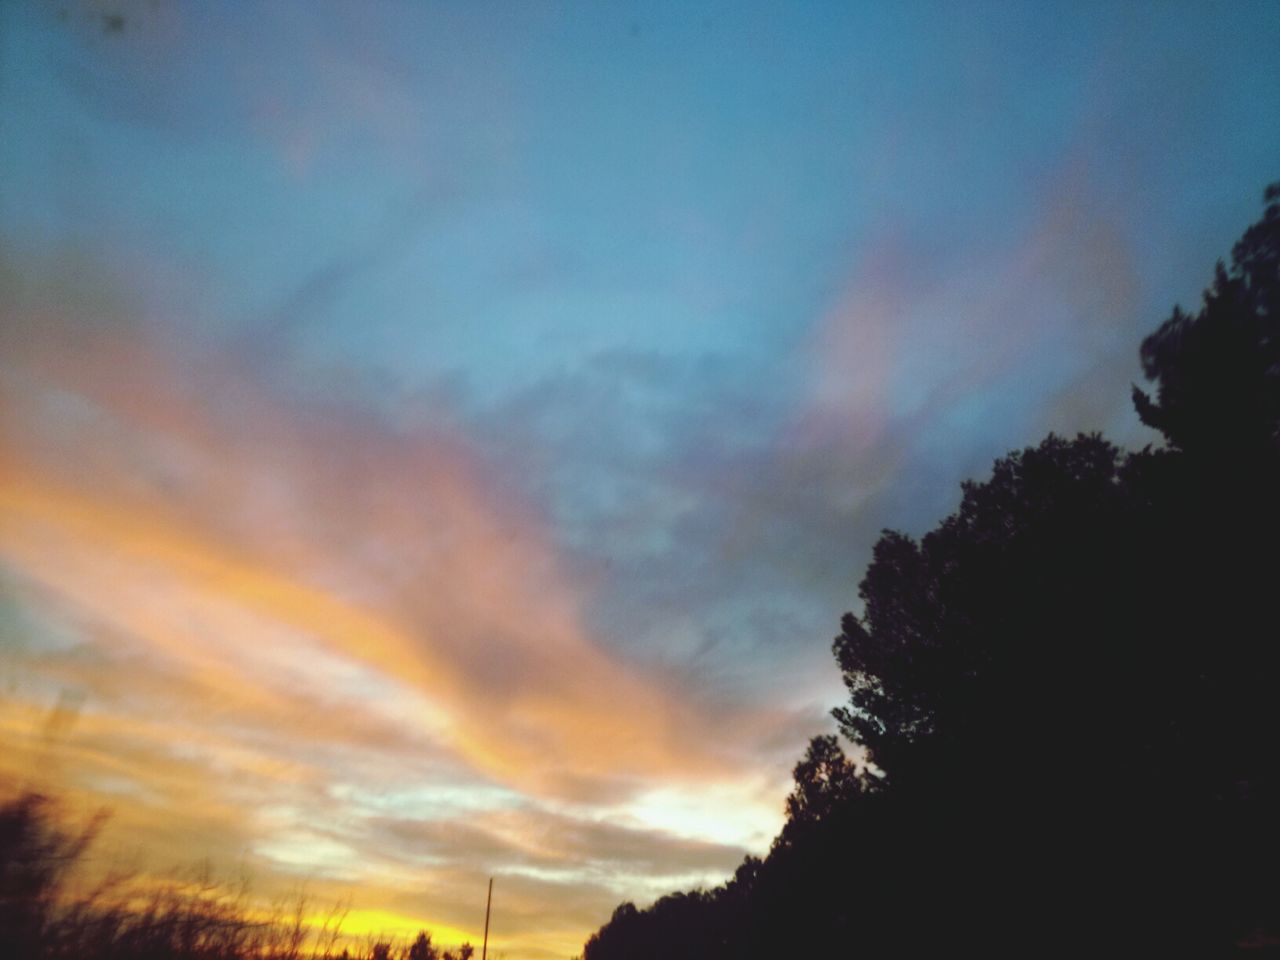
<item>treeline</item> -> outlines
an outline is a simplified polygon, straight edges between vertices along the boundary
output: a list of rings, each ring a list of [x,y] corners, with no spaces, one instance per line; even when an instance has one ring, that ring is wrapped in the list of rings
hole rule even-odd
[[[850,696],[834,715],[854,751],[848,757],[835,736],[814,738],[798,766],[784,827],[765,859],[747,858],[731,880],[716,889],[667,895],[645,911],[624,903],[585,946],[585,960],[928,956],[1213,956],[1276,951],[1280,941],[1280,628],[1280,184],[1267,189],[1264,217],[1242,236],[1193,315],[1178,310],[1141,344],[1140,359],[1155,396],[1133,388],[1137,414],[1165,437],[1160,448],[1125,453],[1097,435],[1056,438],[998,460],[986,482],[964,484],[959,509],[919,541],[886,530],[860,585],[863,615],[846,614],[833,648]]]
[[[443,951],[425,930],[408,944],[386,937],[351,938],[342,934],[343,906],[337,904],[318,925],[307,924],[308,904],[303,896],[263,912],[251,901],[246,883],[222,883],[201,872],[160,885],[142,885],[126,873],[110,873],[92,878],[77,875],[105,817],[100,816],[75,829],[60,817],[52,800],[27,789],[0,803],[0,958],[16,960],[360,960],[470,960],[475,952],[469,944]]]

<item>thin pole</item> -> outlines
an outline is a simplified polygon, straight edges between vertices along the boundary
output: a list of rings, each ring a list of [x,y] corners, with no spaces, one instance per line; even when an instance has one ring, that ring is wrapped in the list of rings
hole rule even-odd
[[[486,905],[486,912],[483,943],[482,950],[482,960],[487,960],[487,945],[489,926],[492,895],[493,878],[490,877],[488,887],[488,895]]]

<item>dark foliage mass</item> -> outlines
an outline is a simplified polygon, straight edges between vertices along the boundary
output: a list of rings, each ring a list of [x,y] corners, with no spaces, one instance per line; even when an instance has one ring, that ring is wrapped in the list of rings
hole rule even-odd
[[[1276,608],[1280,583],[1280,190],[1269,188],[1264,218],[1245,233],[1193,316],[1178,310],[1141,345],[1141,360],[1156,397],[1134,388],[1136,410],[1167,441],[1162,448],[1126,454],[1097,435],[1055,438],[997,461],[988,481],[964,484],[960,508],[920,541],[885,531],[860,586],[863,615],[846,614],[833,648],[850,696],[835,718],[867,762],[854,765],[834,737],[815,737],[797,768],[785,826],[765,860],[748,858],[731,881],[713,890],[664,897],[646,911],[625,903],[585,947],[585,960],[807,956],[1061,955],[1210,956],[1273,950],[1280,941],[1280,713]]]
[[[1280,266],[1280,186],[1277,182],[1265,192],[1268,205],[1262,221],[1249,228],[1233,250],[1231,268],[1220,263],[1198,314],[1189,315],[1175,308],[1171,317],[1142,344],[1141,357],[1145,374],[1158,383],[1156,400],[1135,387],[1134,401],[1142,421],[1164,433],[1170,444],[1180,449],[1227,456],[1274,446],[1280,436],[1280,391],[1276,390],[1280,367],[1280,287],[1275,280]]]

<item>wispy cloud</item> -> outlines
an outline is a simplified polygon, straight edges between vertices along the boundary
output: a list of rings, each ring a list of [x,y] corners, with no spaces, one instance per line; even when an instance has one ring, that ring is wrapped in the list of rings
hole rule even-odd
[[[15,735],[28,725],[27,748],[10,755],[11,773],[39,766],[38,713],[54,688],[78,691],[84,706],[57,748],[75,789],[110,799],[130,832],[168,856],[197,851],[234,857],[247,851],[278,872],[353,878],[381,863],[405,862],[405,852],[367,841],[381,829],[373,813],[326,819],[343,790],[358,786],[377,791],[446,782],[505,797],[502,811],[481,814],[464,799],[459,821],[397,808],[403,828],[424,839],[420,858],[404,865],[428,872],[470,860],[535,882],[597,883],[602,857],[619,878],[650,876],[656,867],[649,839],[695,870],[727,869],[746,843],[761,843],[776,821],[776,794],[732,763],[770,726],[767,714],[716,717],[596,642],[583,622],[584,588],[565,571],[543,517],[512,495],[462,437],[428,424],[397,431],[349,406],[288,395],[255,376],[234,354],[192,356],[145,324],[106,323],[28,284],[8,291],[0,377],[6,403],[0,488],[0,560],[33,615],[57,624],[67,643],[54,646],[39,635],[11,648],[11,666],[41,679],[11,701],[4,720]],[[741,806],[736,829],[720,847],[662,838],[696,830],[730,796]],[[586,835],[610,841],[592,852]]]

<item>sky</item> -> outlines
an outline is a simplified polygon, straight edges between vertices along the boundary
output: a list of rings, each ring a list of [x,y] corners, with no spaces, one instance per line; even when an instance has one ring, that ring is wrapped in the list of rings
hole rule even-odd
[[[2,0],[0,25],[0,779],[58,793],[73,811],[112,809],[101,850],[155,876],[198,861],[248,873],[263,896],[304,888],[317,905],[348,896],[350,932],[432,930],[445,945],[481,938],[486,880],[495,877],[492,948],[513,960],[571,957],[619,903],[724,879],[746,853],[762,854],[781,823],[791,768],[843,696],[830,647],[881,528],[923,534],[958,504],[959,482],[1049,432],[1101,431],[1132,448],[1153,442],[1129,408],[1140,340],[1179,302],[1191,306],[1280,173],[1280,5],[1273,3],[405,3]]]

